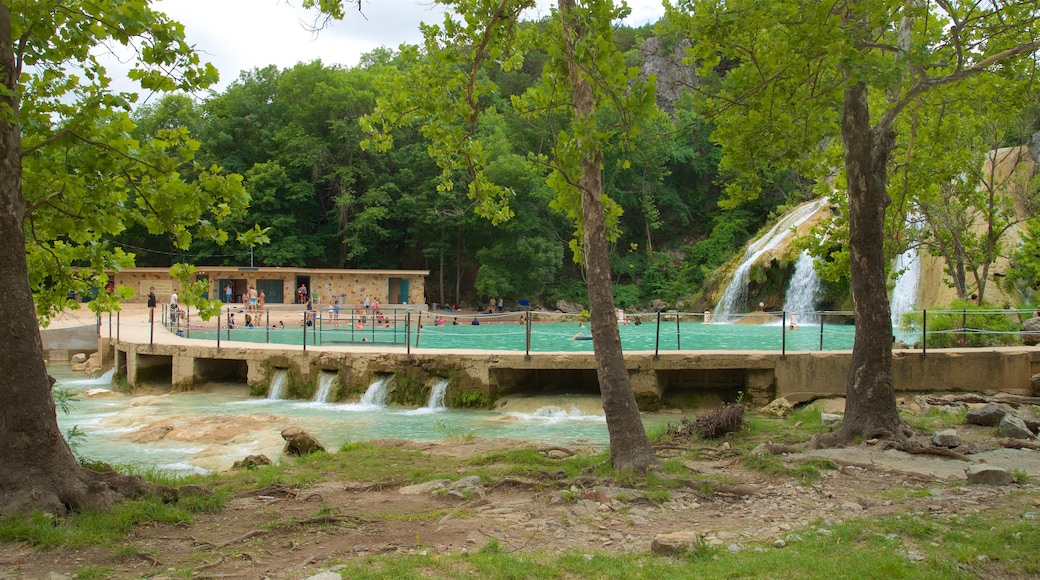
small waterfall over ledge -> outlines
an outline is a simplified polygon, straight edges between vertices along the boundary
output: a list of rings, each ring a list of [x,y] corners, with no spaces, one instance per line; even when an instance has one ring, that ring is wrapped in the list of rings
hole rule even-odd
[[[449,383],[449,379],[441,379],[432,386],[427,405],[423,407],[404,412],[405,415],[422,415],[441,412],[447,409],[445,402],[446,389]]]
[[[821,282],[815,271],[814,258],[804,249],[800,255],[788,284],[783,308],[788,314],[797,313],[799,323],[810,324],[815,324],[819,322],[819,316],[816,312],[816,302],[822,288]]]
[[[372,382],[360,400],[360,404],[371,407],[385,407],[389,392],[390,377],[384,377]]]
[[[287,377],[288,373],[287,369],[274,369],[270,384],[267,398],[271,400],[277,400],[282,398],[282,392],[287,381]]]
[[[770,229],[763,235],[749,244],[742,261],[736,269],[730,282],[715,309],[714,319],[718,322],[727,322],[732,314],[746,309],[748,284],[751,268],[760,257],[777,246],[789,236],[792,228],[796,228],[806,221],[829,201],[829,197],[822,197],[816,200],[804,204],[784,216]]]
[[[318,379],[318,388],[313,400],[314,402],[323,403],[327,402],[333,386],[338,375],[334,372],[322,371]]]
[[[917,296],[921,274],[921,259],[915,246],[897,256],[893,269],[898,273],[892,293],[890,305],[892,325],[898,327],[904,314],[910,312],[915,309],[917,302]]]

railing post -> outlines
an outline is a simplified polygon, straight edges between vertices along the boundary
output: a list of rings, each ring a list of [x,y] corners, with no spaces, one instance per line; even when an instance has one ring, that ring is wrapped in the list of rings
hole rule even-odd
[[[824,323],[825,313],[820,311],[820,328],[819,349],[822,353],[823,350],[824,338]]]
[[[151,347],[154,343],[154,312],[155,308],[152,307],[148,309],[150,313],[149,315],[150,333],[149,340],[149,344]]]
[[[110,310],[108,313],[108,337],[111,341],[112,335],[112,314]]]
[[[656,330],[655,333],[655,351],[654,358],[658,360],[659,356],[660,330],[661,314],[660,309],[657,312]]]
[[[185,336],[186,338],[190,338],[190,309],[185,306],[185,321],[186,319]]]
[[[302,343],[303,351],[306,352],[307,326],[308,312],[305,308],[303,315],[303,321],[302,325],[303,337]]]
[[[922,311],[922,357],[925,357],[927,353],[927,311],[926,309]]]
[[[221,344],[220,334],[221,328],[221,317],[219,313],[216,319],[216,334],[217,350],[219,351]]]
[[[117,312],[116,317],[117,322],[116,323],[116,341],[119,342],[120,340],[120,333],[121,325],[120,321],[121,317],[121,312]]]
[[[416,333],[416,341],[415,345],[418,349],[419,345],[419,341],[421,333],[422,327],[422,321],[423,313],[419,311],[418,316],[418,321]],[[410,315],[405,317],[409,322],[408,326],[410,331]],[[410,347],[410,335],[407,340]],[[436,318],[434,318],[435,323],[436,325]]]
[[[678,310],[676,312],[676,327],[677,347],[677,351],[681,350],[681,342],[680,319],[680,314]]]
[[[270,327],[271,329],[270,320],[270,312],[268,309],[265,313],[265,326],[266,330],[265,337],[265,343],[270,343]]]
[[[406,355],[410,358],[411,353],[410,332],[410,312],[406,312],[406,316],[405,320],[406,326]],[[419,334],[421,327],[422,314],[420,311],[419,316],[419,327],[417,327],[416,347],[418,347]],[[396,319],[396,313],[395,316]]]
[[[527,309],[525,329],[526,337],[526,341],[525,360],[530,360],[531,336],[532,323],[531,318],[531,311]]]

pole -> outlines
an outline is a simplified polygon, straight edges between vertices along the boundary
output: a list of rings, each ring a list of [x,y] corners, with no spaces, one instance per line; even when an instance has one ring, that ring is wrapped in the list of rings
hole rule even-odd
[[[149,344],[151,347],[154,343],[154,306],[149,309],[150,313],[149,315],[150,331]]]
[[[110,310],[108,313],[108,338],[111,339],[112,337],[112,314]]]
[[[406,355],[410,358],[411,353],[410,332],[410,312],[406,312],[406,317],[405,321],[406,325]],[[418,347],[419,333],[421,329],[421,324],[422,314],[420,311],[419,316],[419,324],[417,328],[416,337],[416,347]]]
[[[120,331],[121,327],[120,318],[120,312],[117,312],[116,338],[116,341],[119,342],[120,338]]]
[[[186,307],[185,310],[186,315],[186,319],[185,334],[186,338],[190,338],[190,309]]]
[[[926,309],[922,311],[922,357],[926,357],[927,351],[927,311]]]
[[[221,321],[221,317],[219,314],[216,318],[216,332],[217,350],[219,351],[221,345],[220,341]]]
[[[422,319],[423,313],[419,311],[418,317],[418,321],[416,333],[416,341],[415,345],[418,349],[419,345],[419,341],[422,328]],[[410,312],[406,317],[406,321],[408,321],[409,332],[410,331]],[[407,341],[410,348],[410,336]]]
[[[303,334],[303,339],[302,343],[303,347],[303,351],[306,352],[306,340],[307,338],[306,333],[308,316],[308,312],[306,309],[303,313],[303,322],[302,326]]]
[[[781,347],[782,345],[781,354],[781,359],[784,359],[786,356],[786,325],[787,313],[785,309],[782,313],[782,328]]]
[[[265,342],[270,344],[270,312],[268,309],[265,313],[265,329],[266,327]]]
[[[820,331],[819,350],[823,352],[824,334],[824,319],[825,315],[822,311],[820,314]]]
[[[657,314],[657,321],[655,333],[655,353],[654,358],[657,359],[659,358],[660,331],[661,313],[658,309]]]
[[[530,360],[531,334],[531,311],[527,309],[525,329],[526,337],[526,341],[525,360]]]
[[[681,350],[681,344],[680,321],[680,314],[677,310],[676,315],[676,326],[677,346],[677,350]]]

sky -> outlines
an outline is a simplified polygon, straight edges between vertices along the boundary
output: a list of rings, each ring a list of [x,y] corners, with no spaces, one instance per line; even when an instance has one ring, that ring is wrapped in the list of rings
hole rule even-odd
[[[362,55],[381,46],[396,48],[402,43],[417,44],[422,40],[419,22],[438,23],[442,20],[440,6],[428,0],[362,0],[362,13],[349,9],[345,20],[332,22],[316,35],[306,28],[315,21],[316,12],[302,9],[298,0],[160,0],[153,6],[184,25],[187,37],[203,58],[216,66],[220,73],[220,83],[212,89],[219,91],[238,78],[240,72],[273,64],[282,69],[304,62],[320,59],[323,63],[355,66]],[[635,26],[656,21],[664,11],[659,0],[629,0],[632,13],[626,23]],[[539,12],[548,16],[549,0],[539,0]]]

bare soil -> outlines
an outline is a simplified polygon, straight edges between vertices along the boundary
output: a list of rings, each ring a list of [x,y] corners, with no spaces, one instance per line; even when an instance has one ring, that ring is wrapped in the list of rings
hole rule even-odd
[[[136,528],[127,539],[132,548],[115,551],[104,547],[41,550],[19,543],[0,543],[0,578],[68,578],[88,565],[108,568],[112,578],[169,577],[268,578],[304,578],[335,567],[338,562],[375,554],[402,553],[446,554],[477,550],[493,538],[508,552],[601,551],[648,551],[656,534],[687,530],[698,531],[708,543],[721,546],[775,541],[829,519],[868,518],[897,513],[972,513],[993,510],[1022,513],[1040,507],[1040,488],[1033,484],[998,487],[957,485],[906,469],[881,468],[861,461],[823,472],[823,477],[807,486],[785,476],[769,476],[745,469],[741,456],[722,447],[701,450],[704,460],[685,463],[691,475],[733,482],[738,493],[708,493],[692,487],[670,491],[669,499],[660,504],[644,497],[639,490],[614,488],[610,482],[582,478],[564,482],[551,473],[540,479],[505,479],[484,482],[485,495],[401,494],[401,487],[332,479],[304,489],[275,485],[238,495],[221,513],[198,515],[193,525],[155,525]],[[392,440],[378,443],[460,458],[511,448],[523,443],[498,440],[415,442]],[[662,457],[679,455],[679,449],[660,449]]]

